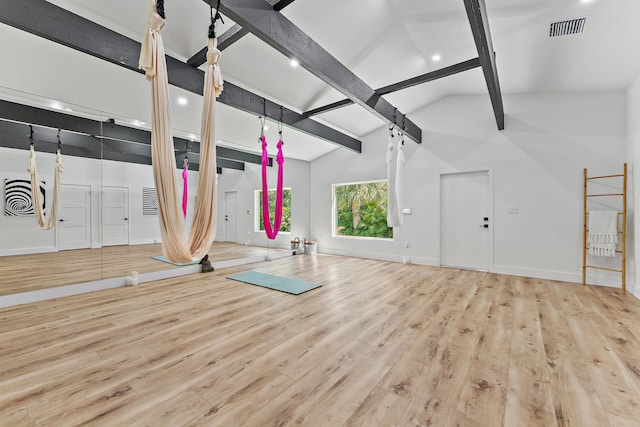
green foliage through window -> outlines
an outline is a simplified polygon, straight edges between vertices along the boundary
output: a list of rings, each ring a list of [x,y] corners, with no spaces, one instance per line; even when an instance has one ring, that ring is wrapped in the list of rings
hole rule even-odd
[[[393,228],[387,226],[387,181],[378,181],[376,182],[335,185],[336,225],[335,235],[386,238],[393,238]]]
[[[291,232],[291,189],[283,189],[283,200],[282,223],[280,229],[281,232]],[[260,231],[264,231],[262,204],[262,192],[261,190],[256,193],[258,200],[257,207],[259,214],[258,221],[258,228]],[[276,190],[269,190],[269,208],[272,227],[275,215],[276,195]]]

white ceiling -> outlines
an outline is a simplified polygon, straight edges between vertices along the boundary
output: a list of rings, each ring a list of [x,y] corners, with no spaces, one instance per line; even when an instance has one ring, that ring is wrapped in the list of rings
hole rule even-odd
[[[640,55],[636,54],[640,31],[634,20],[640,13],[640,0],[486,0],[502,93],[625,90],[640,72]],[[476,57],[477,54],[462,0],[296,0],[281,12],[374,89]],[[46,105],[55,100],[72,105],[74,110],[97,111],[126,123],[136,120],[149,122],[150,112],[149,85],[141,75],[0,24],[0,54],[4,58],[0,81],[4,97],[20,98],[21,92],[26,102]],[[292,68],[288,59],[250,34],[223,52],[221,64],[225,79],[301,113],[346,97],[300,67]],[[210,10],[202,0],[166,0],[167,25],[163,37],[167,53],[185,61],[205,45]],[[145,29],[149,0],[50,0],[55,4],[139,41]],[[487,91],[481,69],[474,70],[387,95],[387,100],[408,115],[449,94],[483,94]],[[256,117],[220,104],[216,131],[222,145],[258,152],[258,121]],[[356,104],[313,117],[358,139],[386,124]],[[172,87],[172,97],[185,96],[189,101],[187,107],[172,105],[173,125],[178,136],[199,135],[201,97]],[[310,161],[338,147],[292,129],[285,129],[285,149],[289,157]],[[587,16],[584,34],[551,38],[548,34],[550,22]],[[218,25],[218,35],[234,24],[225,17],[225,25]],[[274,140],[276,125],[272,124],[268,137]],[[37,64],[47,65],[48,72],[44,74]],[[434,53],[442,56],[438,63],[432,59]]]

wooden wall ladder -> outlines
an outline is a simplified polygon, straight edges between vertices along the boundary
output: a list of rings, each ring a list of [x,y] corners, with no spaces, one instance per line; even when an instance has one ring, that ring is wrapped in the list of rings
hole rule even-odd
[[[586,279],[587,269],[595,269],[611,271],[621,273],[621,284],[623,294],[626,294],[626,270],[627,246],[626,242],[627,232],[627,163],[624,163],[623,173],[611,175],[589,177],[585,168],[583,172],[584,182],[584,191],[583,234],[583,255],[582,278],[582,284],[586,286]],[[620,269],[601,267],[587,264],[587,256],[588,246],[587,242],[588,228],[588,199],[598,197],[622,197],[622,210],[617,213],[622,216],[622,230],[617,232],[621,237],[621,249],[615,252],[622,254],[621,265]],[[603,180],[612,178],[623,178],[622,189],[622,193],[612,193],[588,194],[588,182],[594,180]]]

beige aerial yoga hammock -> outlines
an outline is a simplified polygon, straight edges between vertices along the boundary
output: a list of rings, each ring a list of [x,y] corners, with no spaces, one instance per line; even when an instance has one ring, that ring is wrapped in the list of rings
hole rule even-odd
[[[166,61],[162,39],[160,32],[165,26],[163,0],[151,1],[151,8],[148,21],[148,29],[143,39],[139,67],[145,70],[146,78],[152,82],[152,161],[155,183],[157,191],[163,255],[172,262],[188,262],[205,257],[215,239],[216,223],[215,199],[216,193],[216,157],[214,128],[215,98],[221,93],[223,86],[222,76],[218,63],[220,52],[217,48],[217,40],[210,35],[208,44],[207,63],[204,86],[204,102],[201,129],[201,146],[198,188],[193,222],[188,240],[186,235],[184,216],[179,199],[175,171],[176,167],[170,118]]]
[[[28,162],[27,169],[30,175],[31,189],[34,211],[37,223],[42,230],[51,230],[55,224],[57,216],[59,202],[60,184],[61,175],[64,169],[62,161],[61,151],[60,130],[58,130],[58,146],[56,156],[56,162],[54,174],[54,185],[53,198],[49,221],[46,222],[42,205],[36,161],[33,137],[33,129],[30,125],[30,154]]]

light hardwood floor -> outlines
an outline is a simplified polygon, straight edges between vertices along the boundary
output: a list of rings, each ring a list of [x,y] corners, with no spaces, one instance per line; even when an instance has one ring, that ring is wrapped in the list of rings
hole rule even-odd
[[[318,255],[290,257],[252,265],[255,270],[320,283],[321,288],[296,296],[224,279],[229,274],[250,268],[240,267],[30,304],[0,310],[0,424],[4,426],[61,426],[84,425],[133,426],[535,426],[640,426],[640,301],[613,289],[484,273]]]
[[[0,257],[0,296],[32,291],[79,283],[126,276],[132,271],[144,273],[180,268],[172,264],[159,261],[150,257],[163,254],[160,244],[130,246],[113,246],[96,249],[84,249],[45,253]],[[209,253],[210,259],[215,262],[267,254],[268,248],[243,245],[234,243],[214,242]]]

